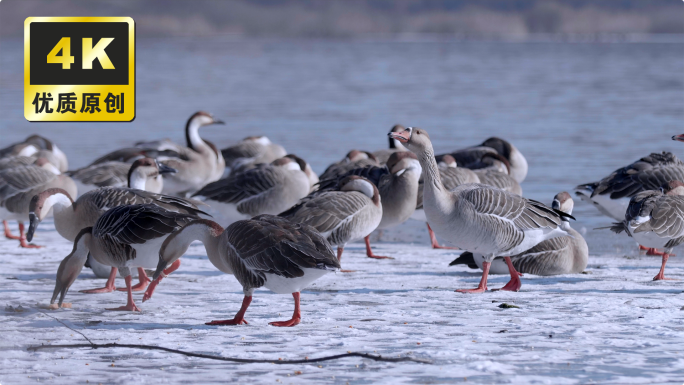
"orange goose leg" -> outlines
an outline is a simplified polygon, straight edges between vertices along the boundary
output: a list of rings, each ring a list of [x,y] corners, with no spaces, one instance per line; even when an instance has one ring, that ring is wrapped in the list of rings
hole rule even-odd
[[[105,287],[101,288],[82,290],[79,292],[83,293],[92,294],[103,293],[107,293],[111,292],[115,290],[115,280],[118,270],[116,267],[112,267],[107,281]]]
[[[142,267],[138,267],[138,273],[139,283],[137,284],[132,286],[132,290],[136,292],[145,290],[145,289],[151,281]],[[125,291],[128,289],[123,288],[119,288],[116,290],[121,291]]]
[[[665,267],[670,255],[673,255],[671,254],[663,253],[662,258],[662,262],[661,267],[659,272],[653,279],[654,281],[661,280],[676,280],[671,278],[666,278],[664,277],[664,273]]]
[[[291,294],[294,298],[295,306],[293,315],[291,319],[286,321],[282,321],[270,322],[269,324],[273,326],[284,327],[289,327],[294,326],[300,323],[301,319],[300,304],[300,292],[296,292]]]
[[[181,261],[180,259],[175,260],[170,266],[163,270],[162,274],[155,280],[150,284],[143,296],[143,303],[151,298],[156,287],[161,281],[161,280],[180,267]]]
[[[245,296],[240,310],[238,312],[233,319],[229,320],[215,320],[204,324],[208,325],[232,325],[249,324],[244,318],[246,311],[252,300],[252,296]]]
[[[105,310],[120,311],[141,311],[135,304],[133,300],[132,289],[132,277],[129,275],[125,277],[126,286],[128,291],[127,298],[127,304],[123,306],[116,308],[108,308]]]
[[[506,291],[513,291],[518,292],[522,286],[521,281],[519,277],[524,275],[516,271],[513,265],[510,257],[503,257],[508,267],[511,278],[509,282],[503,287],[499,290]]]
[[[372,251],[370,244],[369,237],[371,235],[367,235],[364,239],[365,241],[367,257],[377,259],[393,259],[395,258],[385,256],[381,256],[375,255]]]
[[[19,236],[20,242],[20,246],[23,248],[42,248],[43,246],[36,245],[27,243],[26,237],[25,234],[25,228],[23,222],[17,222],[19,223],[20,237]]]
[[[6,238],[9,239],[20,240],[21,238],[20,236],[16,236],[12,234],[11,233],[8,222],[5,220],[3,220],[4,232]]]
[[[481,280],[477,288],[475,289],[461,289],[455,290],[456,292],[469,293],[484,293],[487,289],[487,280],[490,268],[491,262],[483,262],[483,272]]]
[[[338,246],[337,251],[337,258],[340,263],[341,263],[341,257],[343,253],[344,248]],[[355,270],[351,270],[341,269],[340,272],[347,273],[355,272]]]
[[[439,245],[437,238],[430,226],[429,223],[426,222],[428,229],[431,241],[432,248],[435,249],[451,249],[458,250],[458,248],[457,247],[453,247],[443,246]]]

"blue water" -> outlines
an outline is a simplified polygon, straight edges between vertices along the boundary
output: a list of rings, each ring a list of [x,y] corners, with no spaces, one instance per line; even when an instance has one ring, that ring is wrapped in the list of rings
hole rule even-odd
[[[590,43],[443,41],[400,42],[394,41],[250,41],[200,38],[196,39],[139,39],[137,49],[137,115],[133,123],[28,123],[23,116],[23,49],[21,40],[3,40],[0,49],[0,146],[19,140],[34,132],[51,138],[67,153],[72,167],[83,166],[100,155],[138,140],[167,137],[182,143],[184,123],[193,112],[206,109],[225,121],[228,125],[203,128],[202,135],[222,148],[248,135],[263,134],[309,161],[318,173],[352,149],[376,150],[387,145],[386,133],[395,123],[424,127],[430,134],[438,153],[482,142],[488,136],[498,135],[513,142],[526,156],[531,167],[523,188],[526,196],[548,202],[555,193],[594,180],[653,151],[669,150],[684,156],[684,146],[669,139],[674,134],[684,133],[684,43]],[[590,207],[577,202],[575,214],[588,228],[608,222]]]

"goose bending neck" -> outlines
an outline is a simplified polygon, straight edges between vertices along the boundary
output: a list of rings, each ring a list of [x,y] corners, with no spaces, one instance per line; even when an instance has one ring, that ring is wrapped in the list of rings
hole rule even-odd
[[[186,125],[186,135],[187,147],[188,147],[197,152],[202,152],[209,147],[207,145],[204,141],[199,134],[199,130],[202,125],[200,116],[192,116],[188,121]]]
[[[159,253],[160,257],[160,265],[157,270],[157,273],[164,269],[167,265],[172,263],[183,255],[193,241],[198,241],[202,242],[206,250],[209,261],[223,271],[232,274],[232,269],[226,263],[221,260],[219,253],[219,239],[224,230],[218,223],[205,219],[198,219],[189,223],[179,230],[168,236],[162,245]]]
[[[45,199],[41,213],[41,220],[49,213],[50,209],[54,208],[54,215],[58,215],[58,213],[73,213],[73,202],[66,192],[56,192]]]

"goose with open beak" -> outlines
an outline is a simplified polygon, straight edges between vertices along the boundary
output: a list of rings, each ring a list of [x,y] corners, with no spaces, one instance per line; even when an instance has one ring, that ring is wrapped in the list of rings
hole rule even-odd
[[[389,159],[392,154],[396,152],[404,152],[408,151],[399,141],[390,137],[389,140],[389,147],[386,149],[379,150],[372,153],[376,159],[379,165],[385,165]],[[400,132],[406,128],[398,123],[391,128],[390,132]]]
[[[652,280],[668,280],[664,276],[665,267],[673,248],[684,242],[684,184],[680,181],[668,181],[660,189],[640,192],[631,198],[623,221],[615,223],[609,228],[618,234],[624,231],[627,235],[634,238],[640,244],[652,249],[663,248],[662,261],[660,271]]]
[[[241,308],[233,319],[211,321],[206,325],[239,325],[248,323],[244,317],[256,288],[264,287],[278,294],[292,294],[295,302],[294,314],[290,320],[268,323],[274,326],[295,326],[301,322],[300,299],[300,291],[325,274],[339,269],[340,265],[333,252],[330,245],[321,234],[309,226],[292,222],[284,218],[270,215],[260,215],[250,219],[237,221],[225,229],[213,221],[207,220],[195,220],[175,232],[164,241],[159,252],[158,266],[154,276],[154,286],[164,277],[164,269],[183,255],[193,241],[198,240],[204,244],[210,262],[222,272],[234,275],[243,288],[244,296]]]
[[[126,305],[106,310],[133,311],[141,311],[133,301],[132,279],[130,273],[130,268],[142,268],[155,269],[159,263],[159,251],[165,239],[172,233],[193,220],[193,216],[169,211],[155,205],[145,204],[141,205],[126,205],[115,207],[102,214],[93,227],[82,229],[75,238],[73,250],[60,264],[57,274],[56,283],[50,303],[53,304],[59,295],[58,307],[61,307],[66,294],[82,269],[89,255],[102,264],[117,268],[121,276],[125,279],[128,296]]]
[[[52,210],[55,226],[58,233],[64,238],[70,241],[74,241],[82,228],[94,226],[98,219],[109,209],[123,205],[142,204],[155,205],[165,210],[184,214],[197,219],[200,214],[209,215],[197,207],[195,203],[189,200],[172,196],[158,194],[145,191],[148,179],[155,179],[163,166],[150,158],[137,159],[131,166],[128,175],[128,187],[105,187],[90,191],[82,195],[75,201],[70,194],[60,188],[48,188],[32,197],[28,207],[28,215],[30,222],[27,239],[31,241],[39,225]],[[86,290],[85,293],[103,293],[115,290],[116,267],[112,268],[99,264],[96,260],[89,258],[87,263],[99,277],[109,277],[106,285],[102,288]],[[144,290],[149,281],[143,268],[138,270],[139,283],[132,287],[134,291]]]
[[[530,249],[545,240],[568,235],[567,231],[562,229],[562,217],[569,215],[546,206],[539,202],[527,199],[491,186],[475,183],[461,185],[449,192],[443,185],[429,135],[424,129],[408,127],[404,132],[389,134],[393,137],[401,141],[408,149],[416,154],[424,171],[425,184],[423,199],[424,210],[428,221],[436,234],[462,249],[480,253],[486,256],[482,278],[477,289],[457,291],[472,293],[481,293],[487,290],[487,278],[490,265],[495,257],[503,256],[509,268],[511,280],[502,290],[518,291],[521,285],[518,273],[512,265],[510,257]]]

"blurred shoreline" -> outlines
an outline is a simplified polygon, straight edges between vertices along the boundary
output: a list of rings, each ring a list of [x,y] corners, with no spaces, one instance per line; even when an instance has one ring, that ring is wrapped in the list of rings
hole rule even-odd
[[[221,1],[201,0],[92,1],[65,0],[5,0],[0,3],[0,37],[22,36],[24,18],[31,16],[132,16],[136,21],[138,37],[185,37],[236,36],[241,38],[352,39],[434,39],[435,35],[443,39],[473,40],[534,41],[549,39],[544,36],[552,36],[552,41],[605,40],[607,35],[612,40],[644,35],[662,37],[673,35],[684,35],[684,3],[676,0],[631,0],[609,1],[569,0],[520,0],[516,1],[474,0],[232,0]]]

